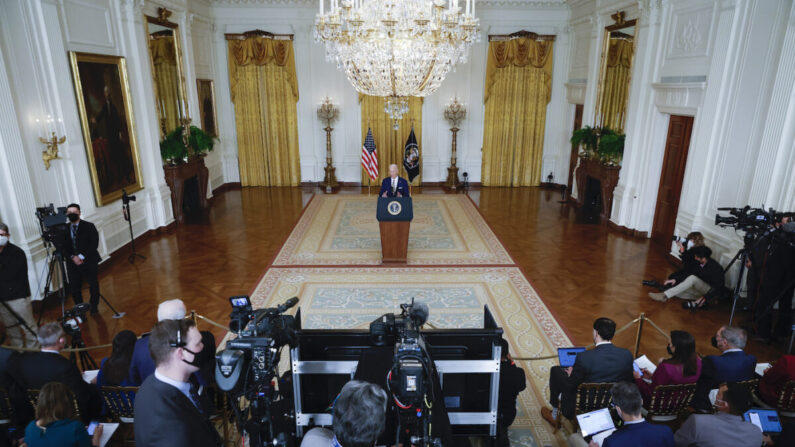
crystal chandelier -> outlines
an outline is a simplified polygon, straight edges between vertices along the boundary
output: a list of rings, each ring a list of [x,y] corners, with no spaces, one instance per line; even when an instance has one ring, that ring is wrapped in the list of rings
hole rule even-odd
[[[478,40],[478,20],[475,16],[475,0],[465,0],[465,9],[459,8],[459,0],[324,0],[319,0],[319,13],[316,19],[314,33],[316,41],[325,43],[327,59],[335,62],[358,92],[385,98],[385,110],[396,123],[408,110],[408,96],[424,97],[436,91],[449,72],[458,62],[465,63],[472,43]],[[325,1],[331,6],[325,11]]]

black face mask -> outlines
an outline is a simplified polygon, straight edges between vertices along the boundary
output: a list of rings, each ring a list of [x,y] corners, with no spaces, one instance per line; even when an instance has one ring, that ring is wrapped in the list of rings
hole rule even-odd
[[[67,216],[68,220],[73,223],[78,221],[79,219],[79,215],[75,213],[68,213]]]
[[[195,367],[200,368],[206,363],[205,355],[205,351],[203,350],[196,352],[190,350],[183,346],[183,350],[190,353],[194,355],[194,359],[192,361],[188,361],[182,358],[182,361],[190,365]]]
[[[673,356],[674,354],[674,353],[671,348],[670,346],[666,346],[667,351],[669,355]]]
[[[714,348],[718,348],[717,344],[717,340],[716,336],[712,336],[711,340],[711,344]]]

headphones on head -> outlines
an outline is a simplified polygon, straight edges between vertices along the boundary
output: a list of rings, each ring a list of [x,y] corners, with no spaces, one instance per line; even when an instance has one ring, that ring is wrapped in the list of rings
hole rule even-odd
[[[169,345],[174,348],[182,348],[186,346],[187,344],[186,342],[182,340],[181,335],[181,328],[179,324],[179,321],[177,321],[176,340],[175,342],[170,342]]]

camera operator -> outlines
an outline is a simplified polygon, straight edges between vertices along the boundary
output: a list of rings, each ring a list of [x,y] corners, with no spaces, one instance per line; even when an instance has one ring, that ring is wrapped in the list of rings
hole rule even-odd
[[[98,272],[98,264],[101,260],[98,250],[99,237],[96,227],[90,222],[81,219],[81,210],[79,204],[74,203],[67,205],[68,230],[62,245],[64,251],[63,254],[66,259],[67,269],[71,291],[75,304],[83,303],[82,286],[84,281],[89,283],[90,295],[91,315],[97,314],[100,297],[100,290],[97,276]]]
[[[757,325],[757,341],[768,342],[777,337],[787,338],[790,334],[792,322],[792,302],[795,285],[792,280],[795,276],[795,247],[785,242],[770,236],[759,243],[764,254],[755,258],[758,268],[749,270],[749,277],[754,270],[758,276],[758,299],[755,307],[754,318]],[[792,220],[791,214],[785,214],[774,225],[778,231]],[[777,301],[779,306],[779,314],[777,323],[774,333],[772,329],[772,310]]]
[[[31,294],[28,279],[28,268],[26,256],[23,250],[9,241],[10,235],[8,227],[5,223],[0,223],[0,303],[0,319],[7,329],[8,344],[12,346],[34,348],[37,344],[35,336],[29,329],[35,331],[36,326],[30,298]]]
[[[665,284],[673,285],[673,287],[661,293],[648,293],[654,301],[665,302],[672,297],[677,297],[689,301],[694,301],[692,308],[699,308],[704,306],[707,300],[714,298],[723,290],[725,283],[723,269],[719,263],[711,258],[712,250],[705,246],[692,247],[692,254],[696,264],[695,271],[680,282],[675,279],[669,279]]]
[[[387,393],[377,385],[363,381],[353,380],[345,384],[333,405],[333,432],[324,428],[312,428],[303,438],[301,447],[372,447],[385,428]]]
[[[687,236],[684,242],[680,240],[676,241],[682,266],[679,270],[670,275],[663,285],[672,285],[675,283],[680,283],[692,274],[695,274],[699,265],[692,254],[695,247],[705,246],[705,240],[703,236],[700,232],[690,232]]]
[[[500,341],[501,349],[501,356],[499,386],[498,409],[498,425],[497,438],[498,446],[509,446],[508,433],[508,428],[513,422],[517,414],[516,403],[518,394],[526,388],[526,379],[524,370],[516,365],[510,354],[508,341],[501,337]]]

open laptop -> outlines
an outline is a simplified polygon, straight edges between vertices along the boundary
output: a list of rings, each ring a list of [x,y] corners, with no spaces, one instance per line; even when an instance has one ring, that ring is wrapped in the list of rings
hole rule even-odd
[[[608,407],[587,413],[581,414],[576,416],[580,429],[582,435],[584,439],[591,437],[593,441],[600,445],[605,438],[615,431],[615,426]]]
[[[587,349],[583,347],[572,347],[570,348],[558,348],[558,354],[560,366],[566,368],[574,365],[576,356]]]
[[[782,429],[778,413],[772,409],[753,408],[743,414],[744,420],[745,420],[754,424],[764,433],[780,433]]]

